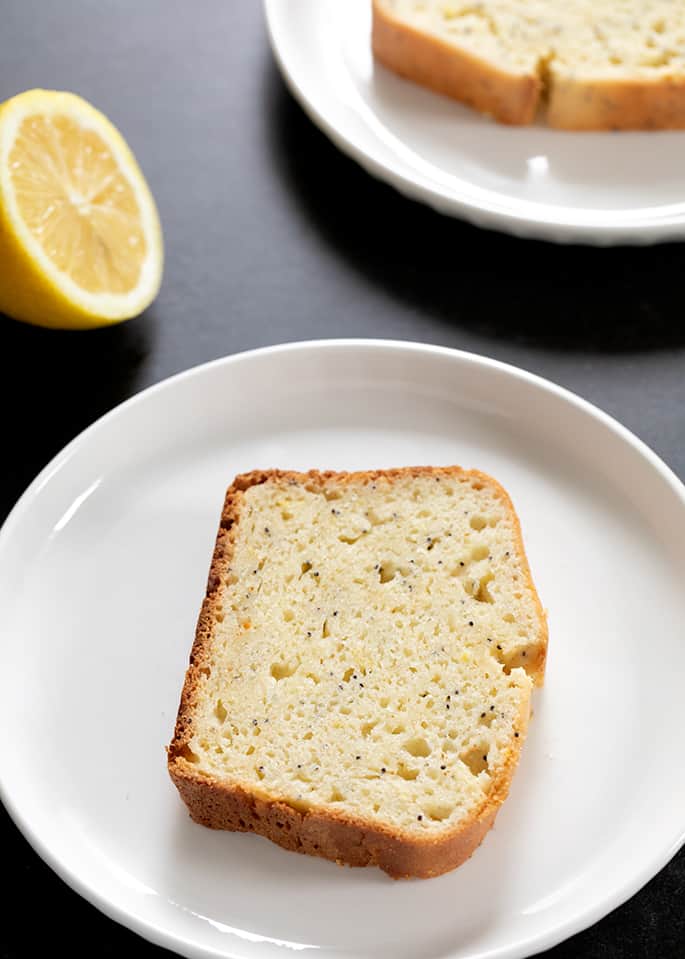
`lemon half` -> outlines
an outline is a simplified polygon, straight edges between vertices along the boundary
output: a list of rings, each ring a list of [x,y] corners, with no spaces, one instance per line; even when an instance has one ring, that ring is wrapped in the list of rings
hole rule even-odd
[[[139,314],[152,302],[160,287],[163,265],[163,243],[157,208],[141,170],[121,135],[104,115],[75,94],[32,89],[0,104],[0,311],[29,323],[50,327],[87,328],[112,324]]]

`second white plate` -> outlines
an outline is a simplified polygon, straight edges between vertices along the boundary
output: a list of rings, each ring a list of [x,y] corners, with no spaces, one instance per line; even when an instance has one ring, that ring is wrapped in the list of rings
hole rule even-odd
[[[581,242],[593,244],[647,243],[685,238],[685,132],[615,133],[572,133],[535,126],[515,128],[498,125],[464,106],[424,90],[374,65],[370,47],[370,0],[264,0],[272,45],[288,85],[312,118],[337,145],[371,172],[406,194],[443,212],[517,235],[562,242]]]
[[[607,416],[546,381],[487,359],[427,346],[367,341],[339,341],[277,347],[221,360],[166,381],[113,411],[70,445],[39,477],[18,504],[0,533],[0,695],[4,718],[0,749],[0,795],[20,827],[45,859],[76,889],[118,921],[185,956],[266,959],[310,951],[322,959],[516,959],[550,946],[605,914],[648,880],[674,853],[685,836],[685,766],[682,761],[685,594],[685,491],[658,458]],[[170,739],[225,489],[236,472],[265,467],[349,469],[446,462],[481,468],[497,477],[511,493],[519,513],[533,573],[551,624],[548,672],[509,798],[480,849],[456,872],[431,881],[394,882],[376,869],[354,870],[286,852],[255,836],[212,832],[192,823],[166,773],[164,746]]]

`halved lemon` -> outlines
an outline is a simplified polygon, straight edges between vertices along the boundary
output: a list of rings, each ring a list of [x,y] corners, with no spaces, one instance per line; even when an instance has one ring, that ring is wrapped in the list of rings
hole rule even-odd
[[[47,327],[86,328],[107,325],[137,316],[153,301],[159,289],[163,266],[163,240],[156,206],[141,170],[122,136],[102,113],[75,94],[32,89],[0,104],[0,311],[20,320]]]

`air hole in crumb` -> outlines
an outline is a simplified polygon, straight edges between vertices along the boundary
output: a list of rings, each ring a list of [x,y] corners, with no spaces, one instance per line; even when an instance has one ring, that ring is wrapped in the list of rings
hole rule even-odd
[[[396,566],[391,562],[387,562],[379,567],[379,580],[381,584],[385,584],[393,580],[396,574]]]
[[[472,560],[477,562],[487,558],[489,554],[489,548],[484,544],[478,544],[473,547],[471,551],[471,556]]]
[[[322,637],[327,639],[330,635],[330,629],[328,623],[328,619],[325,619],[322,626]]]
[[[377,721],[365,722],[367,723],[362,724],[361,729],[361,733],[362,737],[367,738],[373,730],[377,724]]]
[[[344,801],[345,797],[344,796],[337,787],[333,787],[329,796],[329,802],[335,803]]]
[[[475,596],[479,590],[480,584],[480,580],[476,577],[474,578],[466,578],[463,582],[464,589],[466,593],[470,596]]]
[[[284,662],[280,662],[272,663],[270,669],[271,676],[278,681],[282,680],[291,676],[297,671],[299,663],[293,662]]]
[[[366,513],[367,518],[373,527],[381,526],[390,522],[394,518],[386,514],[385,516],[381,514],[375,509],[372,506]]]
[[[461,761],[466,765],[474,776],[478,776],[482,772],[488,768],[488,761],[487,757],[488,751],[488,747],[486,743],[481,743],[460,756]]]
[[[252,746],[249,746],[245,752],[245,756],[250,756],[254,754],[255,750],[255,747],[251,745]]]
[[[344,672],[342,679],[343,682],[348,682],[354,674],[354,668],[350,667]]]
[[[355,544],[364,535],[364,531],[360,531],[354,534],[342,534],[338,536],[338,540],[346,544],[351,545]]]
[[[183,758],[187,761],[194,764],[199,763],[200,757],[186,744],[181,747],[179,751],[179,756]]]
[[[419,770],[409,767],[400,764],[397,770],[397,774],[402,778],[409,781],[413,781],[417,778],[419,774]]]
[[[224,613],[219,611],[217,611],[214,618],[217,623],[223,623],[224,619]]]
[[[509,623],[514,623],[515,621],[514,615],[510,613],[506,613],[503,617],[503,621]]]
[[[285,609],[283,612],[283,620],[286,622],[291,622],[294,620],[295,616],[294,612],[290,609]]]
[[[524,668],[529,668],[535,664],[535,653],[534,649],[528,646],[520,646],[508,653],[505,659],[505,673],[510,673],[511,669],[520,667]]]
[[[493,581],[494,577],[493,573],[489,572],[482,577],[481,576],[478,586],[478,588],[473,595],[477,602],[493,604],[494,599],[488,588],[489,583]]]
[[[379,704],[382,708],[386,708],[390,705],[390,701],[389,697],[385,696],[380,699]]]
[[[428,803],[423,806],[424,814],[428,816],[431,820],[438,821],[442,821],[448,818],[453,811],[453,807],[446,803],[432,802],[434,803]]]
[[[214,712],[217,719],[222,723],[224,722],[227,716],[227,711],[223,704],[221,699],[219,699],[216,704]]]
[[[211,669],[208,667],[202,667],[199,671],[201,675],[206,676],[204,677],[208,678],[211,676]]]
[[[285,521],[292,519],[294,514],[288,510],[282,510],[281,515],[282,519]]]
[[[260,766],[255,768],[256,775],[259,780],[263,780],[264,778],[264,774],[263,767]]]
[[[309,731],[303,735],[303,740],[307,740],[308,741],[312,739],[314,734],[310,731]]]
[[[429,745],[425,739],[421,737],[416,737],[409,740],[404,743],[404,749],[414,757],[427,757],[432,753]]]

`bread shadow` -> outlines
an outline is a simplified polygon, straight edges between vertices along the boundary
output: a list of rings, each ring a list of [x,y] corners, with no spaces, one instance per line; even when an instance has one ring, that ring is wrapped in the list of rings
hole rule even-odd
[[[375,180],[339,150],[310,121],[288,92],[271,60],[264,75],[266,135],[277,170],[299,216],[347,267],[401,305],[452,328],[460,327],[489,340],[503,341],[545,350],[618,354],[685,346],[685,325],[680,320],[678,277],[683,256],[684,244],[600,249],[522,240],[479,228],[441,214],[402,196],[390,187]]]
[[[650,189],[659,188],[663,204],[682,188],[681,132],[671,130],[652,131],[647,135],[639,131],[605,132],[561,131],[548,127],[544,107],[533,124],[524,126],[504,126],[447,97],[437,95],[418,85],[402,79],[387,69],[374,63],[367,94],[379,119],[402,136],[401,122],[413,130],[419,128],[419,145],[430,129],[441,132],[428,159],[459,155],[467,173],[470,166],[496,190],[502,179],[524,191],[530,184],[532,158],[542,158],[553,172],[554,182],[567,188],[570,198],[579,186],[595,195],[610,207],[620,205],[624,194],[642,190],[645,184],[645,170],[649,169]],[[415,157],[419,163],[423,156],[419,146]]]
[[[45,329],[20,323],[0,314],[0,343],[5,366],[0,383],[0,406],[3,410],[5,466],[0,477],[0,510],[7,511],[23,490],[47,461],[75,436],[99,417],[137,391],[155,336],[154,307],[142,316],[127,323],[91,331],[69,331]]]
[[[431,880],[393,880],[376,868],[352,868],[283,850],[263,837],[209,830],[192,822],[179,802],[169,843],[169,859],[165,869],[170,900],[214,929],[243,938],[257,937],[301,947],[305,945],[334,948],[345,954],[373,955],[387,952],[397,959],[439,959],[457,947],[462,950],[479,945],[491,922],[501,920],[501,911],[509,909],[505,901],[516,884],[518,854],[496,824],[469,861],[453,872]],[[535,797],[523,781],[515,790],[507,830],[516,830],[519,816],[526,820],[535,815]]]

